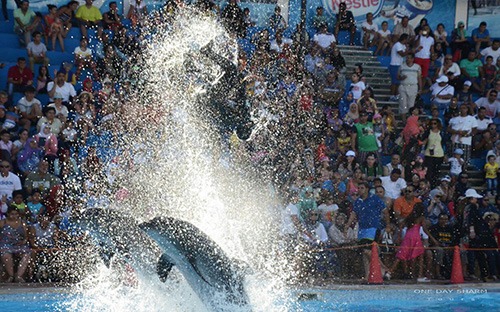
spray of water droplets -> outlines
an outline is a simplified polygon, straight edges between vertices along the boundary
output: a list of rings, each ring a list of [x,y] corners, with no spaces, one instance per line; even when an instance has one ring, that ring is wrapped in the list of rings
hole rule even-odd
[[[191,222],[212,238],[229,256],[246,263],[252,273],[247,280],[247,290],[254,311],[286,311],[287,305],[283,299],[282,281],[278,278],[280,265],[276,259],[276,232],[280,225],[272,185],[265,179],[247,171],[245,164],[234,160],[222,161],[231,158],[208,108],[207,90],[217,83],[223,69],[200,53],[200,49],[212,42],[216,53],[234,62],[237,51],[235,39],[228,35],[214,18],[185,9],[172,23],[165,25],[155,21],[145,28],[147,47],[142,56],[142,63],[136,74],[140,79],[132,93],[116,112],[114,120],[121,124],[112,144],[121,153],[108,164],[114,188],[126,196],[109,195],[111,208],[133,217],[140,222],[159,216],[170,216]],[[200,311],[205,308],[177,271],[164,285],[152,274],[139,274],[134,286],[126,285],[117,277],[120,266],[112,264],[109,268],[98,264],[84,280],[75,286],[75,296],[61,306],[61,310],[84,311]]]

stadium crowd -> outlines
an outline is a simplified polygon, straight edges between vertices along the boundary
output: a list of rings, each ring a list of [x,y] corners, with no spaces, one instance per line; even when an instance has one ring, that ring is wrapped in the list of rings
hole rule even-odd
[[[319,7],[311,25],[301,23],[291,30],[277,6],[264,27],[255,27],[249,8],[243,9],[233,0],[221,9],[208,0],[196,3],[197,10],[217,17],[241,45],[238,56],[237,74],[245,90],[245,102],[260,128],[249,140],[240,140],[230,128],[223,130],[233,158],[249,158],[253,165],[273,173],[274,181],[284,199],[282,237],[284,243],[283,256],[292,260],[301,276],[360,277],[353,267],[353,259],[359,259],[367,277],[372,250],[365,245],[377,240],[384,255],[382,268],[386,280],[396,276],[421,282],[450,278],[453,246],[461,245],[465,276],[474,281],[478,273],[483,281],[496,281],[500,269],[498,176],[500,160],[500,95],[500,41],[491,39],[485,23],[468,34],[461,22],[449,35],[442,24],[433,25],[424,20],[414,29],[406,16],[390,30],[386,22],[376,25],[370,12],[359,26],[343,2],[334,20],[328,20]],[[94,148],[88,146],[88,138],[110,128],[109,121],[120,114],[116,102],[126,102],[134,81],[128,74],[139,61],[143,29],[150,19],[144,1],[134,0],[126,17],[119,15],[116,4],[111,2],[107,12],[102,13],[88,0],[80,7],[75,0],[60,8],[50,5],[46,16],[33,12],[25,0],[14,10],[15,32],[27,50],[8,71],[8,86],[0,94],[1,149],[0,192],[2,196],[0,248],[4,282],[63,280],[58,273],[44,270],[62,249],[76,244],[68,231],[71,212],[95,204],[95,179],[106,175],[106,168]],[[336,40],[346,32],[352,46],[359,30],[364,48],[390,56],[391,101],[398,106],[378,105],[376,90],[363,73],[363,63],[350,68]],[[48,68],[47,49],[64,49],[65,37],[71,27],[80,28],[82,38],[71,63],[53,64],[60,68],[52,74]],[[468,182],[474,159],[482,159],[485,189],[482,195]],[[181,1],[170,1],[156,17],[168,22],[184,6]],[[50,100],[43,104],[37,97],[45,92]],[[89,35],[98,38],[96,45],[89,46]],[[16,103],[12,102],[18,93],[24,94]]]

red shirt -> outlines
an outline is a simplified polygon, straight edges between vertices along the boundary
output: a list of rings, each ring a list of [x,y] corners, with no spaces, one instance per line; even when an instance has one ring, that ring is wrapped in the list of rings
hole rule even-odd
[[[33,81],[33,76],[34,78],[33,72],[27,67],[24,68],[22,72],[21,73],[19,66],[15,65],[9,68],[7,78],[11,78],[15,81],[13,82],[17,82],[21,81],[21,85],[27,86],[28,85],[28,81]]]

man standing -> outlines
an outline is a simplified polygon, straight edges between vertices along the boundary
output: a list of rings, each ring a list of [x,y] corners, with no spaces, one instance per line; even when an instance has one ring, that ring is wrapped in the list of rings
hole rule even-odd
[[[462,149],[464,152],[463,158],[464,156],[465,165],[467,165],[471,155],[472,138],[475,134],[477,127],[477,120],[472,116],[468,114],[469,110],[469,106],[463,103],[460,107],[460,115],[451,119],[447,130],[452,136],[452,140],[453,146],[451,150],[454,150],[458,148]]]
[[[416,46],[415,61],[420,66],[422,71],[421,73],[423,78],[428,78],[428,72],[430,64],[430,57],[434,50],[434,39],[432,35],[431,37],[430,29],[428,25],[426,25],[421,32],[417,37],[415,45]]]
[[[385,223],[389,224],[388,214],[384,213],[386,208],[384,203],[378,196],[369,194],[370,187],[367,182],[363,182],[358,185],[358,191],[359,197],[353,204],[353,209],[350,215],[347,225],[350,226],[356,219],[359,227],[358,234],[358,240],[363,244],[372,242],[376,239],[377,233],[382,227],[382,221],[385,217]],[[369,271],[369,265],[371,257],[371,249],[365,249],[363,253],[363,259],[365,270],[365,276],[368,277]]]
[[[418,93],[422,91],[422,76],[421,65],[414,63],[415,57],[413,53],[409,53],[406,57],[406,61],[400,66],[398,77],[398,80],[400,80],[399,93],[400,97],[399,102],[399,110],[402,118],[403,124],[406,120],[406,115],[411,108],[414,107],[416,98]]]
[[[401,196],[401,190],[406,188],[407,186],[406,182],[405,180],[401,178],[401,170],[397,169],[393,169],[390,175],[391,176],[384,176],[380,178],[382,181],[382,185],[386,191],[386,196],[394,200]]]
[[[359,122],[354,124],[353,129],[351,136],[351,146],[352,150],[358,151],[360,163],[363,163],[369,153],[374,153],[377,155],[377,159],[380,159],[378,152],[378,148],[377,139],[374,132],[373,127],[373,123],[368,121],[368,115],[366,111],[362,111],[359,115]]]
[[[80,6],[77,11],[75,16],[79,20],[80,24],[80,28],[82,36],[88,38],[87,29],[97,29],[99,38],[103,28],[99,26],[103,18],[101,13],[99,9],[92,5],[94,0],[85,0],[85,5]]]
[[[31,35],[36,29],[39,24],[41,19],[29,8],[29,0],[22,0],[20,5],[18,9],[14,10],[14,14],[13,12],[15,22],[14,25],[14,32],[19,35],[19,40],[22,46],[26,46],[31,40]]]
[[[391,94],[390,101],[397,101],[397,97],[398,87],[400,83],[398,77],[399,69],[403,62],[405,57],[409,52],[408,50],[407,52],[408,34],[403,34],[399,37],[399,41],[394,44],[391,50],[391,59],[389,69],[390,74],[391,78]]]

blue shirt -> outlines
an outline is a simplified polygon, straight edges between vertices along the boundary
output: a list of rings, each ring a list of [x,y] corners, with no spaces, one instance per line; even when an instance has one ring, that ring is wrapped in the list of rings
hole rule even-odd
[[[334,193],[336,191],[332,181],[330,180],[328,180],[323,183],[321,188],[326,190],[330,192],[330,193]],[[347,188],[344,182],[341,181],[338,185],[338,187],[337,191],[340,193],[345,193],[347,189]]]
[[[381,228],[382,212],[385,208],[385,204],[378,196],[374,195],[370,195],[365,201],[359,198],[354,202],[353,209],[357,216],[359,227],[360,229]]]
[[[486,28],[482,34],[479,30],[479,28],[477,28],[472,31],[472,37],[476,37],[478,39],[483,39],[488,37],[489,36],[489,32]]]

